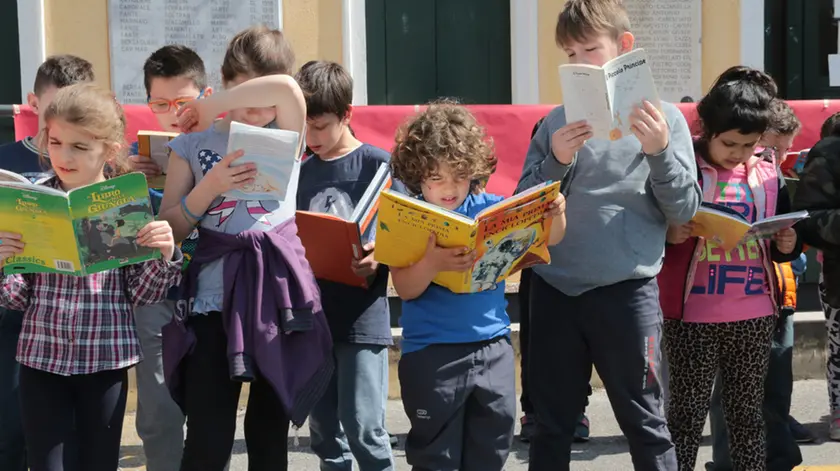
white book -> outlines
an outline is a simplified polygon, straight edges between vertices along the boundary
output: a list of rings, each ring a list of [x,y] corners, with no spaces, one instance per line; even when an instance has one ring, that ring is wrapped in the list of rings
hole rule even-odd
[[[231,121],[227,153],[243,149],[244,155],[233,162],[232,167],[252,163],[256,164],[257,174],[254,182],[241,189],[227,192],[222,196],[239,200],[278,200],[283,201],[296,199],[296,170],[300,165],[300,134],[297,132],[272,128],[258,127]]]
[[[563,103],[567,124],[585,119],[592,128],[594,138],[616,140],[631,135],[629,119],[631,113],[636,106],[641,106],[644,100],[651,102],[655,107],[661,109],[661,104],[654,82],[648,58],[643,49],[637,49],[619,56],[608,62],[602,67],[584,64],[566,64],[558,66],[563,95]]]

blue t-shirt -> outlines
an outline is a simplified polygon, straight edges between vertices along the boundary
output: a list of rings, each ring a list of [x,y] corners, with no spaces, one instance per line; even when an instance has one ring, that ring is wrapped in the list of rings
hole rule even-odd
[[[0,146],[0,169],[14,172],[27,178],[33,183],[39,180],[50,177],[54,175],[49,164],[48,160],[40,158],[40,152],[32,137],[27,137],[22,140]]]
[[[363,143],[360,147],[341,157],[326,161],[314,156],[307,159],[301,166],[297,200],[298,210],[326,213],[349,219],[359,201],[381,165],[388,165],[390,157],[385,150]],[[380,345],[389,345],[393,343],[390,327],[390,314],[387,296],[388,268],[380,264],[375,280],[368,289],[350,286],[325,280],[318,280],[322,304],[334,341]]]
[[[484,341],[510,334],[510,319],[506,312],[505,283],[500,281],[495,289],[476,293],[458,294],[433,283],[418,298],[403,302],[400,322],[403,329],[402,353],[406,354],[434,344],[467,343]],[[454,211],[473,218],[481,211],[491,205],[501,201],[504,197],[484,194],[470,194],[461,206]]]

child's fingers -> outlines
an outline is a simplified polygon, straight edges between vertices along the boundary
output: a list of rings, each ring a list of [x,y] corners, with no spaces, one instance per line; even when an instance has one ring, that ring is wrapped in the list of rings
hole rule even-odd
[[[655,122],[661,121],[662,117],[658,109],[648,100],[644,100],[643,103],[644,110],[651,118]]]
[[[22,239],[22,235],[18,233],[0,231],[0,240],[6,241],[7,240],[20,240]]]
[[[228,166],[233,162],[244,155],[244,152],[241,148],[224,156],[219,163]]]

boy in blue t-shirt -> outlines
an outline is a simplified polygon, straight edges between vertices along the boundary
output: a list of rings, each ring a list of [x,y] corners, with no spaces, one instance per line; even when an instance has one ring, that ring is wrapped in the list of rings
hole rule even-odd
[[[402,313],[403,341],[399,372],[403,404],[411,425],[405,446],[407,462],[417,469],[470,469],[496,471],[503,469],[513,438],[516,408],[514,354],[509,340],[510,322],[506,309],[504,282],[498,283],[494,290],[458,295],[431,281],[441,271],[467,271],[475,262],[475,254],[463,247],[441,248],[431,234],[424,257],[408,267],[391,267],[394,285],[403,302]],[[448,103],[433,103],[398,132],[391,163],[393,175],[405,185],[410,193],[428,202],[470,217],[504,198],[483,192],[484,183],[494,171],[497,160],[483,130],[466,108]],[[565,233],[565,200],[561,195],[549,208],[545,217],[553,217],[549,245],[558,243]]]
[[[336,368],[329,388],[310,414],[311,446],[322,462],[321,469],[352,471],[354,457],[361,471],[381,471],[394,469],[390,438],[385,428],[385,418],[388,384],[388,347],[393,344],[390,326],[390,312],[387,296],[388,268],[373,261],[373,241],[364,246],[368,255],[354,263],[353,270],[360,276],[374,276],[374,281],[366,289],[318,279],[322,304],[332,334]],[[296,207],[300,210],[332,214],[348,219],[381,165],[388,165],[390,157],[386,151],[361,142],[352,135],[349,125],[352,114],[352,78],[342,66],[333,62],[311,61],[303,66],[295,77],[306,97],[307,111],[306,144],[312,156],[301,165]]]
[[[173,318],[177,287],[173,287],[169,300],[154,305],[140,306],[135,309],[135,321],[145,360],[136,366],[138,402],[136,425],[138,436],[142,439],[149,471],[176,471],[180,468],[184,438],[183,428],[185,420],[184,414],[172,398],[163,378],[162,347],[161,333],[163,327]],[[163,131],[180,132],[176,111],[186,103],[211,94],[212,90],[208,87],[204,63],[195,51],[183,45],[167,45],[153,52],[143,66],[148,105]],[[148,177],[159,176],[163,170],[147,156],[137,156],[137,143],[133,142],[129,159],[134,170],[143,172]],[[197,241],[196,237],[190,237],[180,244],[186,260],[193,254]],[[163,192],[159,189],[149,189],[150,196],[155,214],[159,211]]]
[[[41,111],[46,110],[58,89],[78,83],[94,81],[93,65],[88,61],[74,55],[55,55],[50,57],[38,67],[32,93],[27,94],[27,102],[34,113],[38,115],[39,131],[36,136],[29,136],[19,141],[0,146],[0,169],[17,173],[35,182],[52,175],[49,160],[41,158],[41,131],[44,127]],[[18,396],[18,382],[19,366],[16,360],[17,346],[24,312],[0,309],[0,471],[23,471],[27,470],[26,453]],[[67,459],[73,460],[73,452]]]

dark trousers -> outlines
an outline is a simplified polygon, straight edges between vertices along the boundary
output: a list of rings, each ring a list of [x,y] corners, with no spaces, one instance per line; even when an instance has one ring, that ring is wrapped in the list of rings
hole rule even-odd
[[[87,471],[115,471],[119,465],[120,445],[128,384],[127,369],[104,371],[87,375],[61,376],[22,366],[20,372],[20,402],[30,471],[64,471],[72,468]],[[75,445],[78,455],[78,466],[64,466],[66,448],[70,444]]]
[[[787,314],[779,321],[773,334],[767,373],[764,385],[764,396],[763,409],[767,438],[767,471],[788,471],[802,463],[801,451],[792,434],[789,419],[793,386],[792,361],[794,331],[793,314]],[[722,400],[721,381],[719,373],[715,383],[711,404],[710,417],[713,447],[714,471],[732,471],[733,467],[730,454],[728,433],[723,411]]]
[[[413,471],[502,471],[513,440],[516,408],[514,354],[509,339],[505,337],[485,342],[461,344],[436,344],[403,355],[399,363],[399,374],[404,410],[412,424],[405,445],[406,458]]]
[[[711,393],[716,375],[720,371],[722,404],[731,446],[733,469],[740,471],[760,471],[766,469],[766,438],[763,412],[764,386],[770,352],[770,340],[776,319],[774,315],[753,319],[722,323],[693,323],[671,320],[665,321],[665,346],[669,363],[669,399],[667,415],[681,471],[694,469],[702,432],[709,410]]]
[[[230,380],[227,355],[227,341],[220,312],[192,316],[188,321],[196,337],[195,348],[185,360],[185,410],[187,418],[187,433],[181,467],[181,471],[222,471],[228,463],[234,442],[238,406],[242,383]],[[281,471],[287,469],[287,443],[290,420],[271,386],[258,375],[256,381],[250,383],[249,401],[245,418],[245,437],[248,455],[248,471]]]
[[[528,374],[528,367],[530,336],[530,298],[531,280],[534,275],[531,267],[520,271],[520,282],[518,294],[520,333],[519,339],[520,343],[520,370],[521,388],[520,403],[523,413],[528,414],[533,414],[534,410],[530,397],[530,388]],[[588,398],[592,393],[591,383],[587,391],[587,396],[581,413],[585,413],[585,409],[589,404]]]
[[[662,315],[659,306],[658,286],[655,279],[632,280],[591,290],[578,296],[566,296],[535,274],[531,288],[531,318],[529,374],[540,379],[530,385],[536,420],[535,434],[530,443],[530,471],[569,471],[570,451],[578,416],[584,405],[588,383],[594,365],[602,379],[619,425],[628,440],[634,468],[638,471],[677,471],[676,457],[662,410],[662,392],[660,377]]]
[[[23,312],[0,310],[0,470],[7,471],[27,471],[25,440],[21,418],[19,395],[19,365],[16,360],[16,353],[23,316]]]

